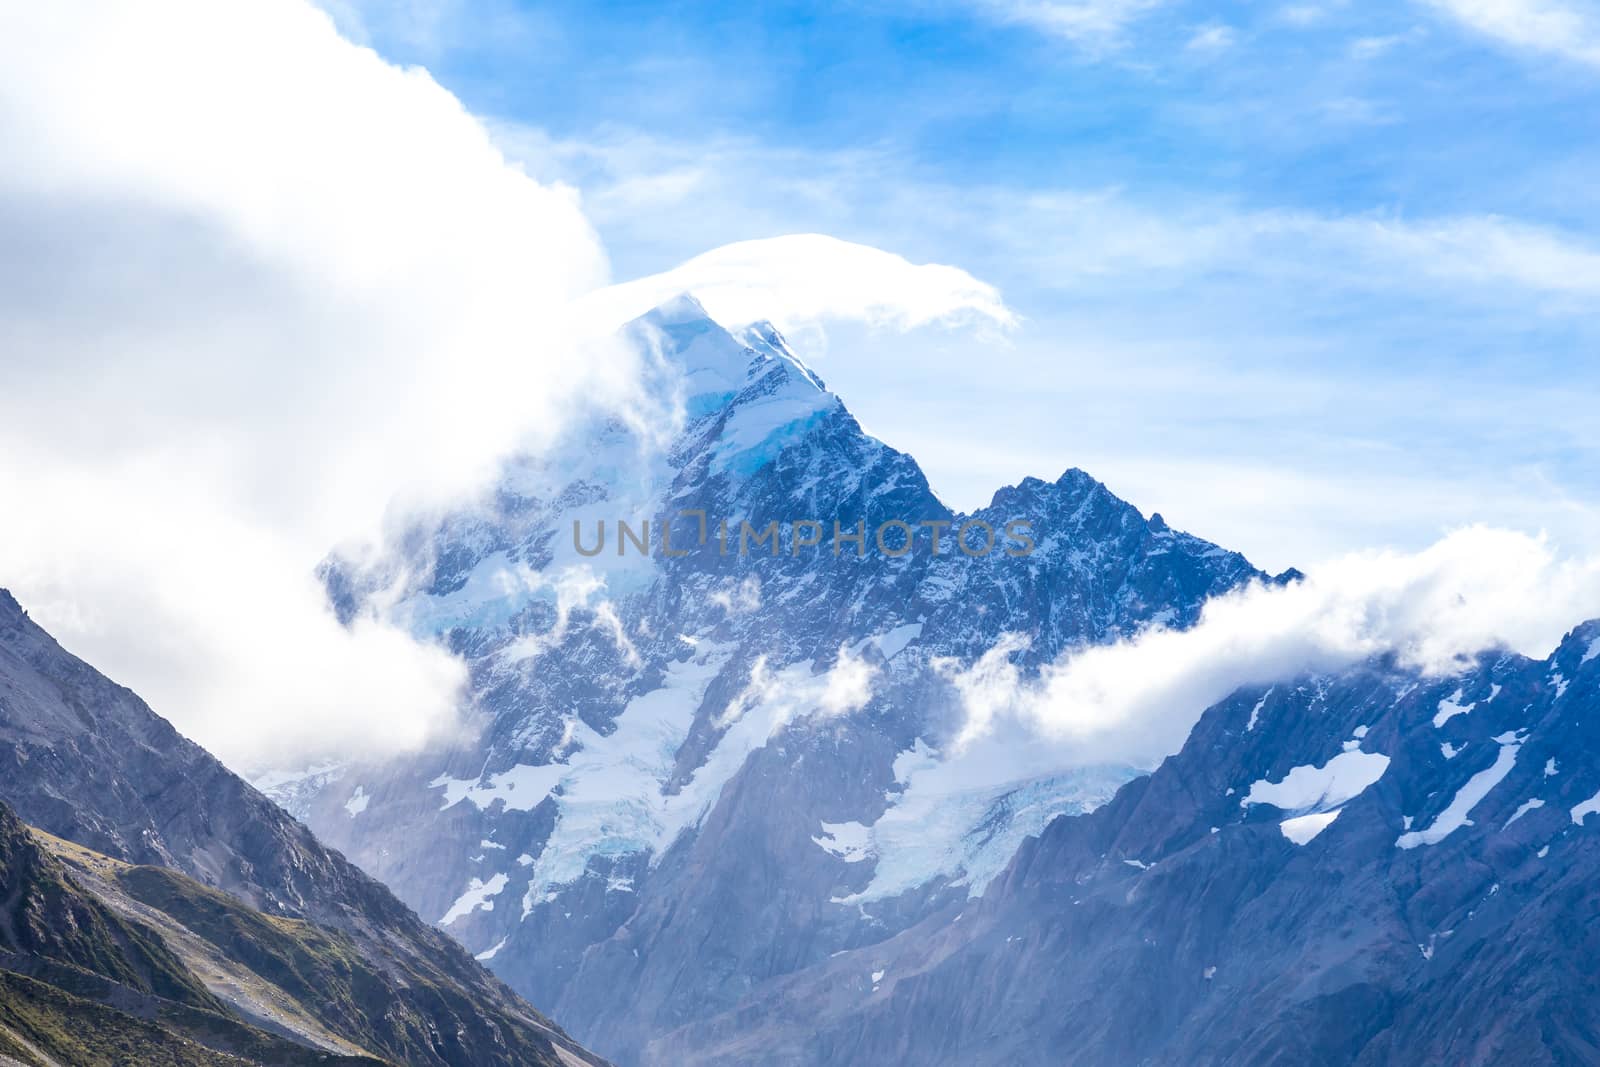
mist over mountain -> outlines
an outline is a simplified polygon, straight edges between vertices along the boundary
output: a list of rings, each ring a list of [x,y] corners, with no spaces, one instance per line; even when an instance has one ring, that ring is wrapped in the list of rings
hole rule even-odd
[[[510,461],[489,502],[408,531],[397,556],[357,565],[332,557],[324,571],[330,594],[346,619],[377,611],[465,657],[483,732],[468,744],[402,761],[286,769],[259,782],[535,1002],[548,1003],[592,1045],[624,1062],[647,1062],[652,1040],[731,1010],[836,955],[883,943],[946,905],[983,894],[1024,842],[1057,816],[1095,809],[1142,769],[1126,761],[1084,760],[1073,748],[1018,729],[960,741],[968,715],[956,677],[1012,635],[1027,637],[1012,659],[1030,671],[1075,648],[1195,623],[1208,599],[1268,578],[1239,556],[1143,515],[1080,470],[999,490],[986,509],[958,516],[935,496],[914,460],[865,434],[840,401],[765,323],[732,334],[683,297],[629,327],[658,362],[653,389],[676,398],[682,421],[666,436],[601,411],[557,453]],[[740,535],[776,522],[778,543],[741,546]],[[633,536],[649,521],[649,553],[616,532],[623,521]],[[631,989],[628,1005],[604,1003],[601,990]],[[865,544],[836,539],[859,528]]]
[[[585,1047],[621,1064],[1589,1062],[1600,1052],[1600,1020],[1581,990],[1595,964],[1592,815],[1600,812],[1593,710],[1600,697],[1600,621],[1577,626],[1546,656],[1467,648],[1537,637],[1572,589],[1527,607],[1512,594],[1569,576],[1524,540],[1468,531],[1409,561],[1379,558],[1333,593],[1295,571],[1276,576],[1121,500],[1081,470],[1000,489],[984,509],[958,514],[939,499],[912,458],[871,437],[770,324],[729,331],[684,296],[631,323],[623,337],[646,354],[632,406],[578,409],[560,448],[510,459],[484,501],[410,524],[386,553],[328,556],[319,576],[342,623],[377,619],[458,656],[470,676],[469,733],[409,756],[348,757],[258,773],[261,794],[41,631],[8,594],[0,596],[0,935],[0,1057],[32,1065],[114,1062],[128,1048],[149,1063],[600,1063]],[[1486,550],[1509,560],[1503,571],[1467,579]]]

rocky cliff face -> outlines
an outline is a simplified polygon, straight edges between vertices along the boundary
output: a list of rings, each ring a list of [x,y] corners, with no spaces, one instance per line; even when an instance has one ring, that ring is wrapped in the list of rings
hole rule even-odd
[[[1206,598],[1263,577],[1241,557],[1140,514],[1081,471],[1000,490],[985,510],[957,516],[934,495],[913,459],[872,438],[769,326],[730,334],[684,298],[630,327],[653,357],[643,392],[677,415],[671,422],[594,413],[564,452],[512,462],[483,505],[411,529],[396,556],[362,565],[331,559],[326,584],[343,615],[381,611],[463,654],[470,666],[482,733],[461,748],[380,766],[351,762],[263,776],[263,785],[535,1001],[548,1004],[591,1045],[626,1062],[686,1062],[687,1045],[658,1061],[652,1041],[756,1002],[795,976],[892,937],[980,892],[1053,816],[1096,808],[1137,772],[1128,766],[1069,766],[1025,746],[956,759],[949,744],[962,719],[949,674],[1015,634],[1025,670],[1082,644],[1107,641],[1150,625],[1189,626]],[[648,521],[649,555],[622,538],[620,521],[635,538]],[[752,542],[772,522],[776,540]]]
[[[239,1030],[239,1017],[195,970],[177,964],[175,944],[211,943],[213,962],[239,965],[268,985],[288,980],[290,974],[262,975],[276,960],[300,983],[288,997],[339,1039],[332,1046],[409,1064],[461,1065],[593,1062],[579,1047],[365,874],[318,842],[309,831],[150,711],[138,698],[66,652],[28,618],[10,594],[0,591],[0,799],[28,823],[117,867],[96,893],[91,868],[71,878],[34,846],[8,813],[0,822],[0,889],[6,908],[0,930],[14,953],[98,976],[132,995],[156,998],[134,1014],[167,1011],[162,1005],[209,1012]],[[55,1018],[100,1019],[92,1005],[58,1004],[50,992],[19,985],[7,1003],[31,1004],[38,1027]],[[110,897],[130,912],[155,909],[133,924],[116,919]],[[226,916],[213,936],[203,933],[207,916]],[[334,1020],[320,1019],[329,1004],[342,1012]],[[325,947],[327,970],[314,966]]]
[[[1306,677],[1234,696],[1207,711],[1181,752],[1092,813],[1059,819],[1026,845],[982,900],[950,904],[892,940],[839,956],[774,988],[758,1001],[656,1040],[649,1058],[732,1064],[759,1048],[764,1063],[1073,1063],[1588,1063],[1600,1056],[1600,1007],[1588,993],[1600,953],[1594,933],[1600,898],[1593,876],[1600,853],[1600,770],[1595,733],[1600,707],[1600,622],[1576,629],[1547,660],[1488,655],[1456,677],[1430,680],[1381,660],[1332,677]]]

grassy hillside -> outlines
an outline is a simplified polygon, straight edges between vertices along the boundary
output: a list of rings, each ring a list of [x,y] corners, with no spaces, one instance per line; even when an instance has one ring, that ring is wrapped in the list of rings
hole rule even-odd
[[[172,934],[132,917],[93,891],[99,875],[139,870],[30,830],[0,804],[0,1057],[32,1067],[223,1067],[234,1064],[267,1067],[380,1064],[380,1058],[336,1053],[309,1041],[263,1030],[236,1015],[167,942]],[[310,997],[316,987],[306,985],[299,994]]]
[[[270,1034],[331,1053],[371,1055],[420,1067],[546,1067],[599,1062],[497,979],[459,945],[418,917],[391,893],[163,720],[135,695],[64,650],[0,589],[0,800],[31,826],[69,868],[76,895],[53,888],[55,873],[43,878],[0,949],[32,964],[0,961],[0,967],[55,983],[97,974],[105,986],[62,988],[97,1003],[146,998],[229,1016]],[[41,961],[79,970],[40,977]],[[0,913],[11,906],[6,886],[0,886]]]

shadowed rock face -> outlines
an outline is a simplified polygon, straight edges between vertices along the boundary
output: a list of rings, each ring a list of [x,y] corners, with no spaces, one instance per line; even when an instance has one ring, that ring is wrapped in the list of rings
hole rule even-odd
[[[756,1046],[771,1063],[1328,1063],[1588,1064],[1600,1056],[1600,1005],[1590,993],[1600,959],[1600,887],[1594,878],[1600,859],[1600,748],[1600,622],[1576,630],[1548,660],[1488,656],[1458,678],[1426,679],[1385,662],[1237,694],[1208,710],[1181,752],[1092,813],[1058,819],[1025,847],[981,901],[949,906],[886,943],[842,955],[769,991],[755,1003],[656,1040],[650,1059],[742,1063]],[[1243,803],[1258,782],[1283,783],[1297,767],[1320,768],[1353,752],[1389,758],[1376,780],[1359,789],[1274,794],[1296,807]],[[1338,814],[1303,845],[1291,838],[1307,816]]]
[[[413,1063],[465,1065],[561,1063],[557,1046],[581,1058],[578,1047],[379,884],[318,842],[309,831],[161,719],[130,691],[116,685],[65,651],[29,618],[9,593],[0,590],[0,797],[24,822],[123,862],[170,869],[239,898],[234,908],[313,922],[336,933],[359,966],[400,979],[377,1002],[358,1009],[384,1019],[375,1046]],[[58,926],[83,927],[64,912]],[[368,982],[367,992],[382,988],[383,982]]]
[[[973,516],[956,515],[935,496],[914,460],[872,438],[769,326],[731,334],[682,300],[630,328],[658,357],[645,391],[682,397],[685,417],[663,436],[596,413],[564,452],[511,462],[483,505],[408,531],[398,556],[360,567],[334,558],[324,569],[329,592],[344,617],[379,611],[463,654],[483,727],[471,744],[377,767],[358,762],[260,778],[284,803],[591,1044],[623,1062],[653,1062],[652,1040],[760,1000],[768,990],[851,949],[877,944],[979,891],[1053,815],[1096,807],[1136,772],[1129,767],[988,767],[927,794],[916,775],[940,766],[961,714],[947,666],[969,664],[1014,632],[1029,640],[1016,659],[1027,670],[1075,646],[1112,640],[1153,623],[1190,626],[1207,598],[1264,577],[1243,558],[1143,515],[1080,470],[1007,488]],[[650,519],[655,553],[618,555],[615,522]],[[952,547],[957,528],[971,519],[988,523],[997,540],[990,554],[969,556]],[[738,553],[739,521],[784,526],[780,548]],[[913,551],[892,557],[874,545],[877,526],[894,520],[913,525]],[[796,551],[788,526],[801,519],[821,523],[822,544]],[[602,518],[610,534],[602,555],[582,556],[572,545],[574,522],[591,548]],[[1028,520],[1032,553],[1010,556],[1005,526]],[[833,550],[834,522],[847,533],[864,524],[867,544]],[[871,676],[862,700],[841,699],[854,665]],[[936,556],[926,521],[952,523]],[[661,517],[673,519],[673,557],[660,547]],[[702,544],[686,511],[705,512],[710,531]],[[717,524],[729,520],[731,552],[720,552]]]

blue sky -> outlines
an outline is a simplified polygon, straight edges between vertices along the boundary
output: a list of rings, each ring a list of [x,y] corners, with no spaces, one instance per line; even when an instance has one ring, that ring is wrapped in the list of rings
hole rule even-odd
[[[1279,567],[1371,545],[1422,546],[1460,523],[1486,521],[1550,535],[1574,550],[1600,538],[1600,375],[1594,358],[1600,278],[1596,174],[1600,95],[1600,12],[1558,0],[1440,0],[1432,3],[922,2],[837,5],[416,3],[330,6],[343,29],[392,60],[422,65],[494,129],[500,145],[535,175],[576,185],[620,279],[655,272],[725,242],[813,230],[964,269],[998,286],[1023,323],[1002,340],[927,328],[901,337],[841,325],[800,343],[872,431],[919,456],[939,490],[970,507],[1002,483],[1082,465],[1143,507]]]
[[[1538,653],[1575,621],[1600,613],[1600,372],[1595,365],[1600,254],[1594,175],[1600,32],[1595,0],[1416,0],[1380,6],[1303,2],[1201,7],[1176,0],[912,0],[833,7],[526,5],[499,0],[170,0],[159,5],[88,0],[0,7],[0,285],[0,498],[8,502],[0,578],[62,640],[138,690],[213,748],[253,760],[274,747],[413,746],[454,720],[461,663],[393,626],[340,627],[314,574],[331,546],[382,540],[384,514],[470,496],[506,453],[561,433],[577,399],[627,403],[631,354],[591,337],[687,286],[723,316],[771,315],[871,432],[914,455],[952,505],[972,508],[1005,484],[1081,466],[1145,510],[1277,568],[1328,576],[1332,616],[1384,619],[1398,602],[1465,604],[1476,634]],[[1317,566],[1335,556],[1388,546],[1414,554]],[[1440,539],[1473,522],[1551,538],[1481,531]]]

